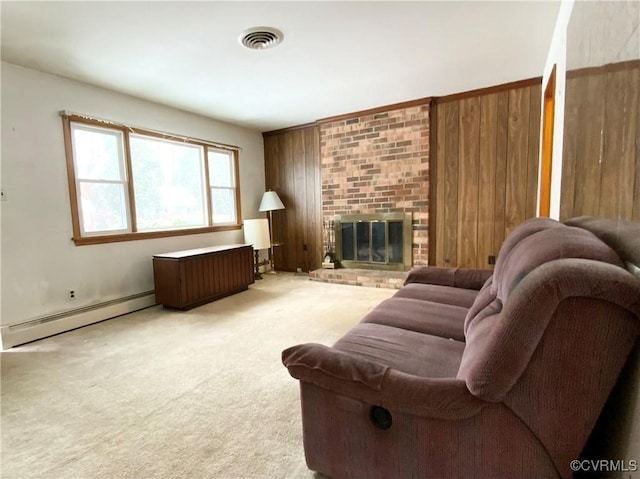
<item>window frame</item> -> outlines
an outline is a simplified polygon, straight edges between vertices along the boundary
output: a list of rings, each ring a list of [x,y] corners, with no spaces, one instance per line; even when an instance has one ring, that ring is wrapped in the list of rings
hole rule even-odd
[[[62,118],[66,160],[73,235],[72,239],[77,246],[179,236],[234,230],[239,230],[242,226],[240,220],[242,218],[240,201],[239,148],[234,146],[166,133],[136,128],[110,121],[62,111],[60,114]],[[178,141],[201,147],[206,190],[206,218],[208,223],[206,226],[141,232],[137,230],[135,204],[135,197],[130,146],[130,133],[168,140]],[[126,184],[127,213],[131,228],[130,232],[82,234],[78,188],[78,180],[76,176],[71,123],[81,124],[121,132],[123,141]],[[210,148],[231,152],[235,190],[235,209],[236,223],[214,224],[212,220],[213,209],[211,193],[208,154]]]
[[[87,126],[81,123],[76,123],[76,130],[95,133],[101,131],[105,134],[112,135],[117,138],[118,152],[117,158],[119,179],[101,179],[81,177],[76,173],[80,166],[76,160],[77,147],[76,143],[71,145],[72,149],[76,191],[82,191],[82,184],[102,184],[121,185],[125,209],[124,214],[125,227],[114,231],[108,234],[126,234],[131,232],[131,213],[128,208],[129,200],[128,176],[125,158],[125,140],[123,132],[118,129],[110,129],[93,125]],[[87,231],[85,220],[85,209],[86,205],[83,206],[82,201],[77,201],[80,231],[83,237],[98,236],[102,234],[102,231],[95,232]],[[72,138],[73,136],[74,126],[71,124]]]
[[[231,154],[229,158],[232,164],[230,169],[232,177],[232,182],[233,186],[224,186],[212,185],[210,175],[208,176],[207,193],[210,207],[209,216],[209,220],[212,225],[218,226],[222,226],[233,223],[216,223],[214,219],[213,190],[231,190],[234,197],[235,204],[238,205],[240,200],[238,184],[238,156],[237,151]],[[207,168],[209,168],[209,152],[210,154],[212,149],[214,153],[226,152],[227,150],[214,146],[208,146],[206,149],[206,153],[205,160],[207,164]],[[238,223],[238,210],[236,207],[235,218],[235,222]]]

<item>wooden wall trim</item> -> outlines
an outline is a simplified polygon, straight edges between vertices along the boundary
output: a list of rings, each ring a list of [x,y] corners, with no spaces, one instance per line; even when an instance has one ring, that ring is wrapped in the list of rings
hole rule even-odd
[[[542,83],[542,77],[535,77],[533,78],[492,86],[449,95],[438,97],[432,97],[434,103],[442,103],[452,101],[457,101],[469,98],[507,91],[509,90],[523,88],[537,85]]]
[[[607,64],[595,67],[588,67],[566,71],[566,75],[567,79],[571,79],[583,76],[587,76],[602,73],[611,73],[627,69],[640,68],[640,59],[636,59],[632,60]]]

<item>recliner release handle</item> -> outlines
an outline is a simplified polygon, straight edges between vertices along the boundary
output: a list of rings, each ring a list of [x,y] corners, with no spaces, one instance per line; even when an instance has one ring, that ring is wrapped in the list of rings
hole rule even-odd
[[[371,406],[369,416],[373,424],[377,427],[381,429],[385,430],[390,428],[392,424],[392,416],[390,412],[386,409],[380,406],[374,406]]]

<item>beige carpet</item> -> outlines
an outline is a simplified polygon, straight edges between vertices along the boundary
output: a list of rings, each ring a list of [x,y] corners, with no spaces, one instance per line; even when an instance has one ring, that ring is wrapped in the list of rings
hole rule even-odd
[[[1,478],[6,479],[37,479],[202,478],[320,478],[306,468],[302,444],[298,385],[282,365],[279,357],[283,348],[302,342],[332,343],[377,304],[393,294],[394,290],[335,285],[309,281],[306,277],[280,273],[253,284],[248,291],[184,312],[168,311],[158,306],[6,351],[1,355]]]

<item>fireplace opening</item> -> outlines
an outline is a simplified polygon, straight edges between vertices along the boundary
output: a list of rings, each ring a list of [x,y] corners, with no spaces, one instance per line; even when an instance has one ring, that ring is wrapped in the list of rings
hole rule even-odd
[[[403,271],[409,270],[412,265],[412,213],[382,213],[378,214],[338,215],[335,218],[336,258],[342,266],[349,268],[381,269]]]

